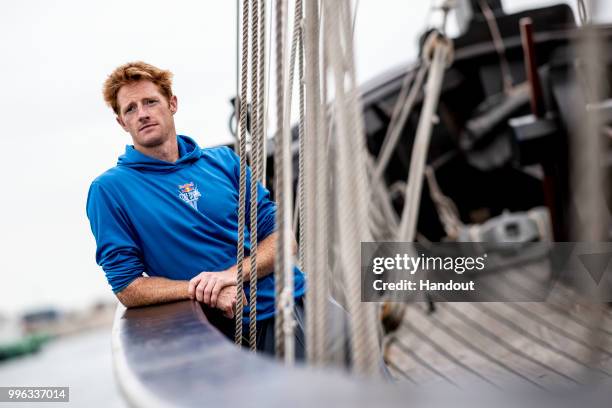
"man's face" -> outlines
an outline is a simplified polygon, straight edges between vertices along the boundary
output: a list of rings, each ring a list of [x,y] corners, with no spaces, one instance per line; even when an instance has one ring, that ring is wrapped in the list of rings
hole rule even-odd
[[[141,80],[121,87],[117,95],[117,100],[119,109],[118,122],[132,137],[135,147],[153,148],[160,145],[176,136],[173,116],[177,109],[177,101],[176,96],[172,96],[169,100],[163,96],[157,85],[147,80]]]

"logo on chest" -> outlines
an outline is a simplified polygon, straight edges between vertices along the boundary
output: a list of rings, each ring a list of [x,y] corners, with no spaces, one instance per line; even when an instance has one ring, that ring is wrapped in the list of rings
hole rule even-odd
[[[198,190],[196,185],[192,182],[187,183],[178,186],[179,190],[179,197],[185,202],[190,205],[195,209],[197,209],[197,202],[201,196],[201,194]]]

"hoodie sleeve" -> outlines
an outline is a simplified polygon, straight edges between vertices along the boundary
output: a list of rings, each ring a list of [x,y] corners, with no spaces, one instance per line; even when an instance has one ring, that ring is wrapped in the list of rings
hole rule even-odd
[[[103,268],[108,282],[114,293],[118,293],[126,287],[135,279],[141,276],[145,270],[142,260],[140,248],[137,244],[133,231],[127,218],[113,196],[106,191],[99,183],[93,182],[89,191],[86,208],[92,231],[97,244],[96,255],[96,262]]]
[[[270,193],[262,184],[258,182],[257,196],[258,210],[257,219],[258,217],[257,228],[258,241],[261,241],[275,231],[276,227],[276,204],[270,199]],[[225,147],[226,152],[233,168],[236,188],[239,189],[240,165],[240,159],[232,149]],[[246,210],[246,227],[250,230],[250,215],[251,169],[247,165]]]

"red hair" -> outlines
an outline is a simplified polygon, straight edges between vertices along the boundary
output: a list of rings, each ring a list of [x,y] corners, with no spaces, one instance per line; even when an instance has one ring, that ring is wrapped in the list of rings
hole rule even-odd
[[[172,83],[172,73],[167,70],[163,70],[141,61],[137,61],[124,64],[115,69],[109,76],[104,83],[103,88],[103,94],[105,102],[110,106],[117,115],[119,115],[119,107],[117,101],[117,94],[122,86],[142,80],[147,80],[152,82],[157,85],[161,93],[169,100],[173,95],[171,87]]]

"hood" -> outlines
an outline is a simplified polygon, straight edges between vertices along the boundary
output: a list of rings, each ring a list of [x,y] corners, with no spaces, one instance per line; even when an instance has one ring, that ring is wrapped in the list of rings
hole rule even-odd
[[[182,135],[177,135],[177,140],[179,152],[179,159],[174,163],[163,161],[146,155],[138,151],[131,145],[127,145],[125,153],[118,158],[117,165],[132,168],[140,171],[151,172],[159,172],[166,173],[175,171],[187,166],[196,161],[201,157],[201,149],[194,140],[189,137]]]

